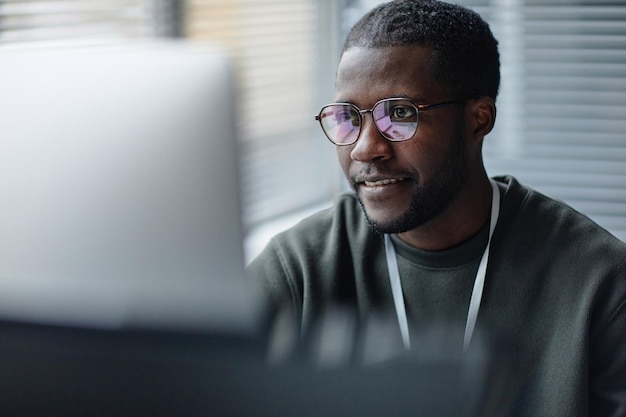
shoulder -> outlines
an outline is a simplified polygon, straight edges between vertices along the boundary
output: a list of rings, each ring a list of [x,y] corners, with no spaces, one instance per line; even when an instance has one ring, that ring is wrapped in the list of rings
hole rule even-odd
[[[492,239],[492,268],[515,293],[530,299],[539,298],[547,300],[553,309],[558,309],[557,304],[566,309],[574,306],[581,311],[595,311],[593,320],[606,323],[618,310],[622,316],[626,316],[626,244],[589,218],[564,202],[556,200],[519,183],[512,177],[495,178],[505,190],[501,206],[501,214]]]
[[[362,254],[373,241],[383,240],[371,230],[355,197],[351,194],[346,193],[338,197],[334,202],[333,206],[314,214],[287,230],[278,234],[272,238],[267,246],[248,268],[256,275],[265,275],[269,273],[274,277],[280,274],[285,275],[285,279],[294,279],[300,281],[304,275],[314,274],[321,269],[325,271],[322,275],[329,275],[339,268],[338,263],[349,263],[355,254]]]
[[[311,256],[318,258],[338,253],[338,249],[343,249],[366,241],[374,236],[354,195],[346,193],[339,196],[334,202],[333,206],[307,217],[291,228],[273,237],[270,243],[274,250],[280,252],[283,256],[303,258]]]
[[[512,177],[495,178],[505,189],[503,196],[501,216],[493,236],[493,251],[498,263],[502,263],[502,268],[515,276],[525,276],[530,281],[546,287],[553,285],[559,288],[563,294],[569,290],[575,298],[584,293],[597,300],[610,298],[614,306],[626,299],[626,244],[588,217],[567,204],[547,196],[529,187],[520,184]]]
[[[495,177],[504,190],[501,219],[499,219],[500,235],[506,235],[507,238],[515,240],[519,238],[530,237],[542,240],[536,240],[533,246],[541,246],[543,241],[548,242],[559,241],[563,249],[573,246],[583,252],[592,251],[596,245],[600,245],[606,250],[626,255],[626,244],[617,238],[586,215],[565,203],[545,195],[538,191],[519,183],[513,176]],[[553,249],[558,252],[557,248]]]
[[[355,280],[366,280],[372,272],[382,253],[383,239],[370,229],[354,196],[347,194],[339,197],[331,208],[319,212],[303,220],[291,228],[273,237],[267,246],[248,267],[248,271],[252,278],[260,281],[268,300],[271,310],[276,311],[283,306],[287,305],[303,323],[309,323],[318,308],[334,299],[354,296]]]

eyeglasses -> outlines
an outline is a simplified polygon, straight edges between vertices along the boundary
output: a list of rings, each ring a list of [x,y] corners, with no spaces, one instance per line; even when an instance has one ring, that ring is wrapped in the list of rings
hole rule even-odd
[[[363,114],[371,113],[376,127],[380,134],[388,140],[394,142],[405,141],[411,139],[417,130],[419,112],[435,109],[468,100],[469,98],[457,99],[429,105],[416,104],[409,98],[386,98],[379,101],[369,110],[362,110],[350,103],[332,103],[323,107],[319,114],[315,116],[327,138],[333,143],[340,146],[354,144],[359,137],[363,123]]]

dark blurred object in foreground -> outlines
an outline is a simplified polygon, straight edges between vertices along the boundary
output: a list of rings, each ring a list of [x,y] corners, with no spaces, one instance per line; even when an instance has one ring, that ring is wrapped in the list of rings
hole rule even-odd
[[[469,351],[463,355],[447,355],[447,351],[408,355],[373,366],[339,366],[323,368],[296,361],[270,366],[265,362],[263,337],[254,333],[188,333],[147,330],[112,331],[71,327],[3,322],[0,326],[0,388],[3,392],[0,409],[3,415],[20,416],[70,415],[113,416],[201,416],[393,416],[482,417],[506,415],[508,397],[500,376],[493,373],[498,364],[482,349]]]

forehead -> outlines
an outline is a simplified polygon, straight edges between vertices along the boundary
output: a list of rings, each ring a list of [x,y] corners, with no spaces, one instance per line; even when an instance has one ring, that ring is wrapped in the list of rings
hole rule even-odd
[[[432,49],[428,46],[414,45],[378,48],[372,48],[356,47],[348,49],[343,53],[338,68],[336,84],[336,98],[344,101],[361,102],[367,104],[385,97],[398,96],[406,96],[419,100],[425,100],[437,98],[443,94],[443,87],[434,78],[434,58]]]

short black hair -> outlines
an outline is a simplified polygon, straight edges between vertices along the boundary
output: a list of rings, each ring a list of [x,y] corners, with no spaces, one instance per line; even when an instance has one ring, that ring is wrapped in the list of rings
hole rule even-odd
[[[450,88],[452,94],[460,97],[489,96],[495,100],[498,92],[500,80],[500,69],[498,44],[487,23],[475,12],[465,7],[434,0],[395,0],[377,6],[360,19],[349,32],[343,50],[355,47],[375,48],[410,45],[422,45],[431,47],[434,52],[434,75],[437,80]]]

